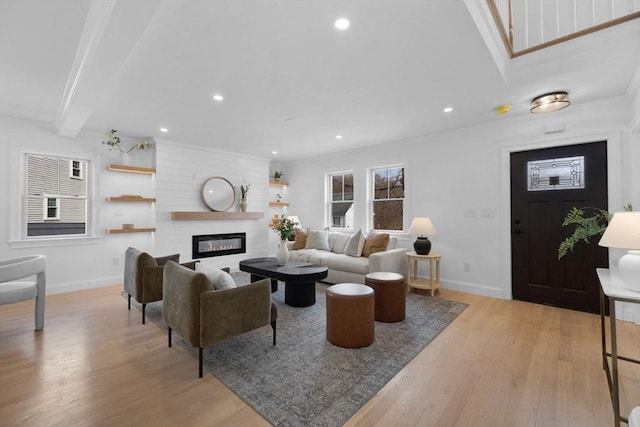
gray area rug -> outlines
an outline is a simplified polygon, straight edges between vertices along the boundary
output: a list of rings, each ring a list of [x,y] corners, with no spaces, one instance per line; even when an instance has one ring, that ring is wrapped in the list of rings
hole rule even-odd
[[[272,347],[272,331],[270,327],[264,327],[205,349],[203,366],[275,426],[340,426],[345,422],[457,317],[467,305],[440,298],[407,293],[406,320],[396,323],[375,322],[375,341],[371,346],[359,349],[346,349],[334,346],[326,340],[325,292],[328,285],[316,283],[317,302],[314,306],[303,308],[290,307],[284,303],[284,285],[280,283],[279,290],[271,296],[278,306],[277,345]],[[161,314],[162,302],[147,305],[147,318],[166,330]],[[186,345],[178,335],[174,334],[174,342],[186,348],[194,357],[194,381],[197,381],[197,350]],[[249,276],[241,272],[233,275],[238,284],[248,283]]]

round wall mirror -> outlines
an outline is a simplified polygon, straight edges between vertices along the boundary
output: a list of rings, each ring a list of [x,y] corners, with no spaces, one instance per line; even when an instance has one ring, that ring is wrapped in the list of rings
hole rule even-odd
[[[235,190],[230,181],[222,177],[210,177],[202,184],[202,198],[205,204],[213,211],[219,211],[221,212],[229,210],[235,202]]]

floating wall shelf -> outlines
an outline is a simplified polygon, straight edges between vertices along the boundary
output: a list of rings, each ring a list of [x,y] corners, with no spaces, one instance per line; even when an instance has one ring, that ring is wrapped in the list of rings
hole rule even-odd
[[[264,212],[238,212],[194,211],[172,211],[171,216],[172,220],[213,220],[236,219],[260,219],[264,218]]]
[[[107,197],[106,200],[110,202],[142,202],[151,203],[156,202],[156,198],[148,198],[132,196],[115,196],[110,197]]]
[[[157,230],[153,227],[143,227],[145,228],[140,228],[122,229],[124,228],[116,229],[107,229],[107,234],[131,233],[151,232],[155,232]]]
[[[122,172],[134,173],[143,174],[152,174],[156,173],[156,168],[150,168],[135,166],[126,165],[112,164],[108,164],[108,170]]]
[[[289,206],[289,203],[285,202],[269,202],[269,206],[279,206],[283,207],[285,206]]]
[[[269,185],[272,186],[276,186],[285,187],[289,185],[289,183],[288,182],[278,181],[269,181]]]

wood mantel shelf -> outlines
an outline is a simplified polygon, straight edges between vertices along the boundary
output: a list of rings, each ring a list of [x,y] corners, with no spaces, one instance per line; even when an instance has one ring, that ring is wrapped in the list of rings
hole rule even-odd
[[[269,202],[269,206],[278,206],[282,207],[289,206],[289,203],[285,202]]]
[[[108,170],[122,172],[134,173],[143,174],[152,174],[156,173],[156,168],[150,168],[135,166],[115,164],[108,164]]]
[[[272,186],[276,186],[285,187],[289,185],[289,183],[287,182],[279,181],[275,181],[271,180],[273,181],[269,181],[269,185]]]
[[[172,220],[213,220],[236,219],[260,219],[264,218],[264,212],[228,212],[206,211],[172,211],[171,216]]]

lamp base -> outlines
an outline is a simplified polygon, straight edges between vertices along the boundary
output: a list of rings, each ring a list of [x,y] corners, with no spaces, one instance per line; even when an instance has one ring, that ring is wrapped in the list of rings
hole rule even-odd
[[[417,237],[416,241],[414,243],[414,249],[417,255],[428,255],[431,249],[432,244],[428,237]]]
[[[629,250],[625,255],[620,258],[618,266],[619,268],[619,274],[626,288],[632,291],[640,293],[640,250]]]

